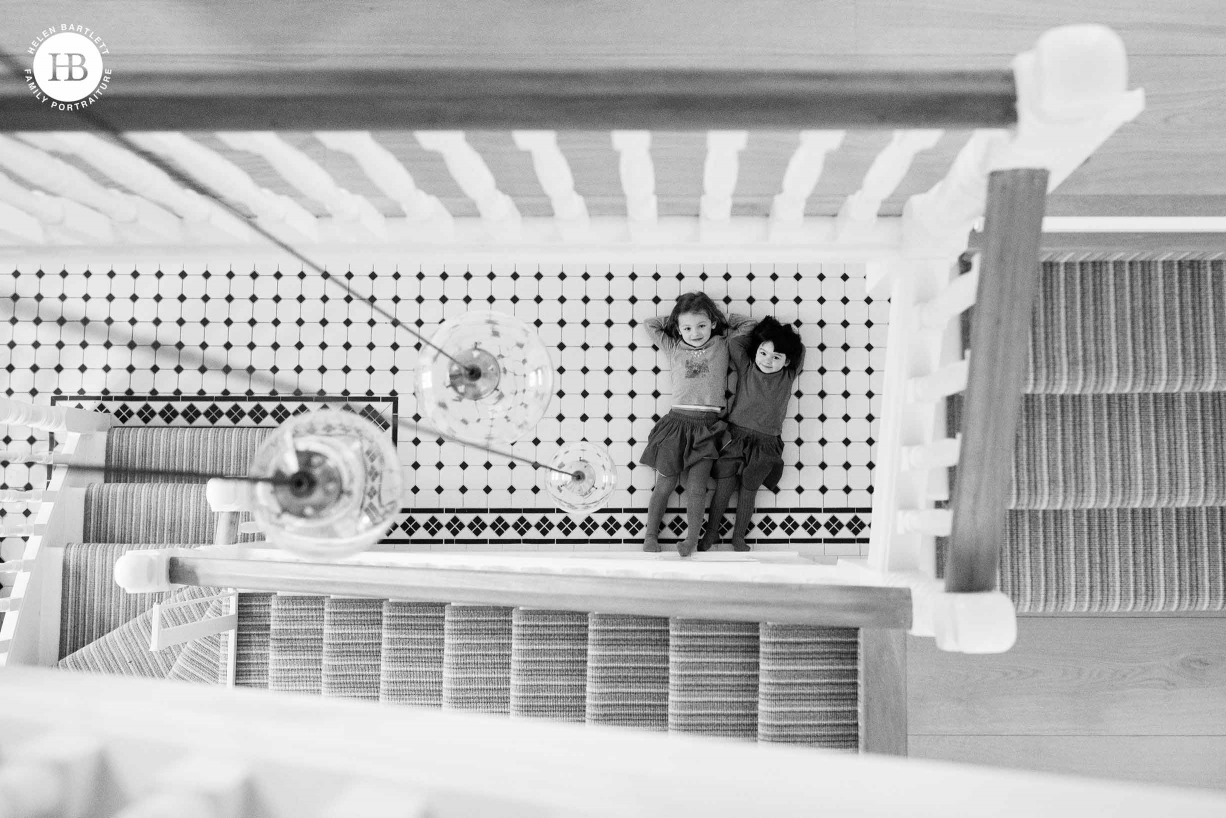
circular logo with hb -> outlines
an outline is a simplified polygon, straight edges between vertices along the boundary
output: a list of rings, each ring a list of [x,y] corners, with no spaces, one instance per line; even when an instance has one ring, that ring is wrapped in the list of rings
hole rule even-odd
[[[81,27],[64,25],[62,30],[48,36],[39,44],[34,54],[32,70],[33,78],[42,92],[51,100],[61,103],[76,103],[93,95],[108,78],[103,63],[103,48],[98,45],[101,40],[92,31]],[[82,28],[82,33],[71,29]],[[90,37],[83,31],[89,31]]]

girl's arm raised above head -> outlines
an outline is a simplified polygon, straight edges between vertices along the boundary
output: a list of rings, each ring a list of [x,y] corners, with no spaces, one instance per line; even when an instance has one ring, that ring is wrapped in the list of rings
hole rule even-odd
[[[757,322],[757,320],[749,316],[735,313],[728,313],[728,334],[729,338],[749,334],[753,329]]]
[[[666,334],[663,329],[664,322],[667,320],[667,316],[657,316],[645,320],[642,325],[646,330],[654,345],[660,349],[666,351],[670,351],[677,346],[678,342]]]

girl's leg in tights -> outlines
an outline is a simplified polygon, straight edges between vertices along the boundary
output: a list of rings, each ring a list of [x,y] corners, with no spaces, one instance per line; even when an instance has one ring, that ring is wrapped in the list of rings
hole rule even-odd
[[[687,514],[687,533],[685,542],[679,546],[678,550],[681,556],[686,557],[692,555],[699,543],[703,519],[706,508],[706,498],[707,486],[714,460],[701,460],[686,473],[686,490],[685,495]]]
[[[761,481],[753,481],[749,483],[743,483],[739,491],[732,543],[735,551],[747,551],[751,548],[745,541],[748,528],[756,509],[755,505],[757,492],[761,485]]]
[[[708,551],[719,539],[719,530],[725,513],[736,488],[738,478],[734,476],[718,479],[709,509],[707,519],[707,530],[697,548],[701,551]]]
[[[661,548],[658,542],[658,534],[661,524],[663,515],[670,497],[677,487],[679,480],[677,475],[671,475],[658,474],[649,503],[648,517],[643,550],[650,552],[659,552]]]

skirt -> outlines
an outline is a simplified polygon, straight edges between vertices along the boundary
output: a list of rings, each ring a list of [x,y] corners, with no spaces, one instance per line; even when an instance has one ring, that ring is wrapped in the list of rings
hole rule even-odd
[[[651,467],[664,476],[679,476],[704,459],[715,460],[719,454],[718,443],[727,433],[728,425],[719,412],[677,409],[673,409],[658,421],[649,435],[646,447],[639,459],[640,464]]]
[[[776,488],[782,475],[784,465],[782,457],[783,443],[780,436],[765,434],[730,424],[711,474],[717,478],[740,477],[742,489],[763,486],[772,489]]]

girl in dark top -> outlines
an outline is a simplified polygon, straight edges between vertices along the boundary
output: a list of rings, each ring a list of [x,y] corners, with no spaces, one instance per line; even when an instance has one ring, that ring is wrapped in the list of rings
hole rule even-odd
[[[727,416],[728,431],[711,474],[718,480],[709,510],[707,530],[697,549],[707,552],[718,539],[720,523],[740,477],[740,485],[733,537],[734,551],[749,551],[745,536],[755,509],[755,496],[760,486],[776,487],[783,470],[781,429],[804,358],[805,348],[795,328],[781,324],[771,316],[760,320],[749,335],[731,339],[729,343],[729,367],[737,373],[737,383]]]

